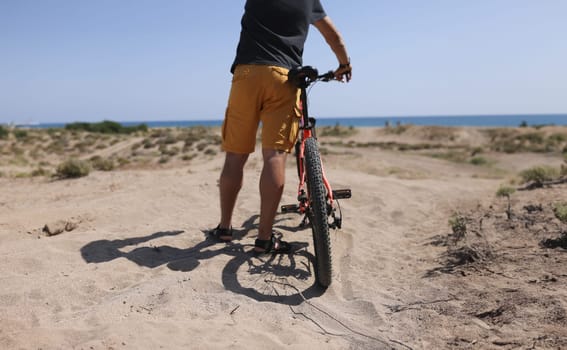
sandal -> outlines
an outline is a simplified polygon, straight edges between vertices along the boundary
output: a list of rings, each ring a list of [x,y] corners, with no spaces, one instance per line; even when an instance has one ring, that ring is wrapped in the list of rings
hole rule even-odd
[[[232,228],[220,228],[219,224],[216,228],[209,232],[210,236],[221,242],[228,242],[232,240],[233,236],[233,232]]]
[[[291,244],[278,238],[272,233],[271,238],[267,240],[256,239],[254,244],[255,248],[263,249],[263,251],[259,251],[254,248],[254,253],[258,255],[266,254],[270,253],[275,254],[282,254],[289,253],[292,247]]]

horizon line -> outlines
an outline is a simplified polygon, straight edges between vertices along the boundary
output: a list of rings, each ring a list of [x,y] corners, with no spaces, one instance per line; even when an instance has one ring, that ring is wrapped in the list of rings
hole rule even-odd
[[[370,115],[358,116],[322,116],[316,118],[318,119],[364,119],[375,118],[379,119],[396,118],[441,118],[445,117],[460,118],[483,117],[525,117],[548,116],[567,116],[567,112],[560,113],[517,113],[475,114],[434,114],[412,115],[390,115],[374,116]],[[223,121],[224,118],[216,119],[152,119],[130,120],[122,120],[107,118],[101,118],[103,119],[84,121],[86,120],[62,121],[56,121],[42,122],[31,120],[20,122],[13,121],[9,122],[0,122],[0,125],[35,125],[58,124],[65,124],[85,122],[86,123],[93,123],[105,121],[115,121],[121,123],[134,123],[157,122],[216,122]]]

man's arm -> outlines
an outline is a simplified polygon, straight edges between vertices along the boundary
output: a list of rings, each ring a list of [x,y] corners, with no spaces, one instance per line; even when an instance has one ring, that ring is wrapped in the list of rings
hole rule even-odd
[[[335,76],[337,79],[342,81],[345,76],[347,82],[350,81],[352,74],[352,68],[345,44],[341,35],[329,17],[325,16],[324,18],[315,22],[314,25],[322,35],[336,56],[339,63],[339,67],[335,72]]]

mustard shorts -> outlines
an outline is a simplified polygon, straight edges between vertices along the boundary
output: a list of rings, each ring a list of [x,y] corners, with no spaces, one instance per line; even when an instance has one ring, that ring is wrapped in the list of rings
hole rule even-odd
[[[288,70],[277,66],[259,65],[238,65],[234,71],[228,104],[222,128],[222,147],[224,151],[243,154],[248,154],[254,152],[258,127],[261,121],[262,127],[261,141],[263,149],[273,149],[288,152],[292,149],[297,138],[301,113],[299,106],[300,90],[289,83],[287,77]]]

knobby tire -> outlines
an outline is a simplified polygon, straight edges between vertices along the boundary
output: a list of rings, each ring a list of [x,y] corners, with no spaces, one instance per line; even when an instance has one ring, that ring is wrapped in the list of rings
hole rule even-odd
[[[316,139],[312,138],[308,138],[305,142],[305,165],[307,188],[310,200],[308,213],[311,224],[313,237],[315,256],[315,275],[317,283],[322,287],[326,288],[331,284],[332,278],[332,265],[331,250],[327,209],[327,191],[323,181],[321,161]]]

